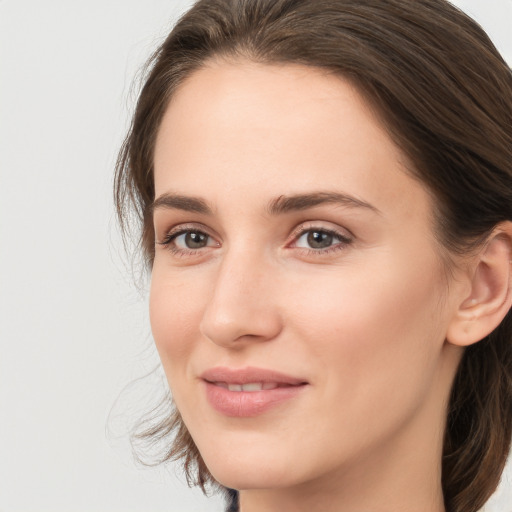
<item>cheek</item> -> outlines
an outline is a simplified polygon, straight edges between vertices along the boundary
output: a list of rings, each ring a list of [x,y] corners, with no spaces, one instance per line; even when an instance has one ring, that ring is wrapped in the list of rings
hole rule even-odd
[[[150,320],[153,337],[170,384],[173,377],[177,377],[187,369],[186,363],[190,356],[198,339],[198,327],[201,320],[204,298],[206,294],[201,285],[202,281],[198,279],[181,279],[176,276],[169,275],[156,264],[153,269],[150,293]]]
[[[296,319],[294,326],[296,338],[304,340],[310,360],[322,362],[325,370],[319,377],[328,393],[353,404],[354,408],[373,406],[380,407],[391,399],[411,402],[428,392],[429,385],[433,378],[444,340],[441,301],[443,290],[442,278],[435,259],[427,258],[413,266],[394,258],[368,268],[352,269],[337,269],[322,284],[312,279],[300,292],[289,295],[293,303],[290,310]],[[400,394],[393,394],[394,389],[402,389]]]

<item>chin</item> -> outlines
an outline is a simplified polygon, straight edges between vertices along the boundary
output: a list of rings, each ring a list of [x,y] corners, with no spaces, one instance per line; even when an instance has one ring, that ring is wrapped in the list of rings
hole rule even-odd
[[[234,442],[221,451],[215,450],[213,452],[208,449],[200,452],[208,469],[216,481],[227,487],[235,489],[268,489],[276,487],[285,487],[292,486],[300,482],[300,476],[292,471],[293,465],[298,470],[297,463],[288,456],[280,456],[275,450],[271,450],[269,446],[263,447],[259,444],[254,444],[248,450]]]
[[[261,489],[269,489],[277,487],[290,487],[300,482],[295,482],[291,481],[289,473],[286,476],[286,472],[273,470],[267,467],[262,468],[258,465],[245,464],[241,466],[233,466],[230,464],[219,464],[217,463],[212,466],[208,466],[211,473],[215,480],[223,486],[238,490]]]

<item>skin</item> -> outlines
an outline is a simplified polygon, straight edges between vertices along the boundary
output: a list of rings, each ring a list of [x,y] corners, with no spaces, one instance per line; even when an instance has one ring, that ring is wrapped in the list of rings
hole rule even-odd
[[[445,340],[462,303],[471,293],[470,280],[446,272],[440,248],[434,238],[431,197],[425,187],[407,173],[407,162],[356,89],[348,82],[317,69],[294,65],[273,66],[242,62],[215,61],[195,72],[180,86],[167,109],[158,134],[154,159],[156,198],[171,194],[199,197],[211,207],[211,213],[187,211],[187,205],[161,205],[154,210],[156,248],[150,295],[152,332],[177,406],[209,470],[221,484],[241,490],[241,511],[332,511],[355,512],[444,511],[440,480],[442,444],[449,390],[463,349]],[[222,415],[208,404],[200,374],[213,366],[270,368],[300,378],[310,383],[300,395],[254,418],[235,418]],[[372,207],[329,202],[273,215],[266,206],[278,197],[319,192],[346,194]],[[205,233],[204,246],[190,249],[185,234],[165,243],[179,229]],[[319,248],[308,245],[308,234],[317,229],[339,233]]]

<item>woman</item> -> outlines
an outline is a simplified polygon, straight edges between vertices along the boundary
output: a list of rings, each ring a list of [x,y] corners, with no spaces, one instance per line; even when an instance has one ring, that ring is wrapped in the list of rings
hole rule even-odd
[[[141,219],[141,246],[152,274],[150,305],[152,330],[173,397],[174,405],[163,422],[141,434],[152,439],[174,435],[164,459],[183,458],[189,480],[203,487],[208,483],[232,489],[230,510],[253,511],[478,511],[496,488],[510,447],[512,416],[512,279],[512,73],[485,34],[469,17],[442,0],[200,0],[183,16],[154,57],[117,168],[116,195],[122,225],[133,206]]]

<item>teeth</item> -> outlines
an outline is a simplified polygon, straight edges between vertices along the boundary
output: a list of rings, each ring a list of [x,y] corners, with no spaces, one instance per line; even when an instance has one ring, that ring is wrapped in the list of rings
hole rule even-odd
[[[230,384],[223,382],[215,382],[215,386],[221,387],[233,392],[238,392],[242,391],[247,392],[255,392],[265,390],[272,390],[281,386],[277,383],[273,382],[267,382],[263,383],[261,382],[241,384]]]
[[[257,383],[235,384],[216,383],[216,385],[229,389],[229,391],[240,392],[240,391],[249,392],[255,392],[265,390],[270,390],[274,389],[278,387],[277,383],[268,382],[262,383],[261,381]]]
[[[263,387],[262,383],[249,383],[241,385],[242,389],[242,390],[248,392],[261,391]]]

